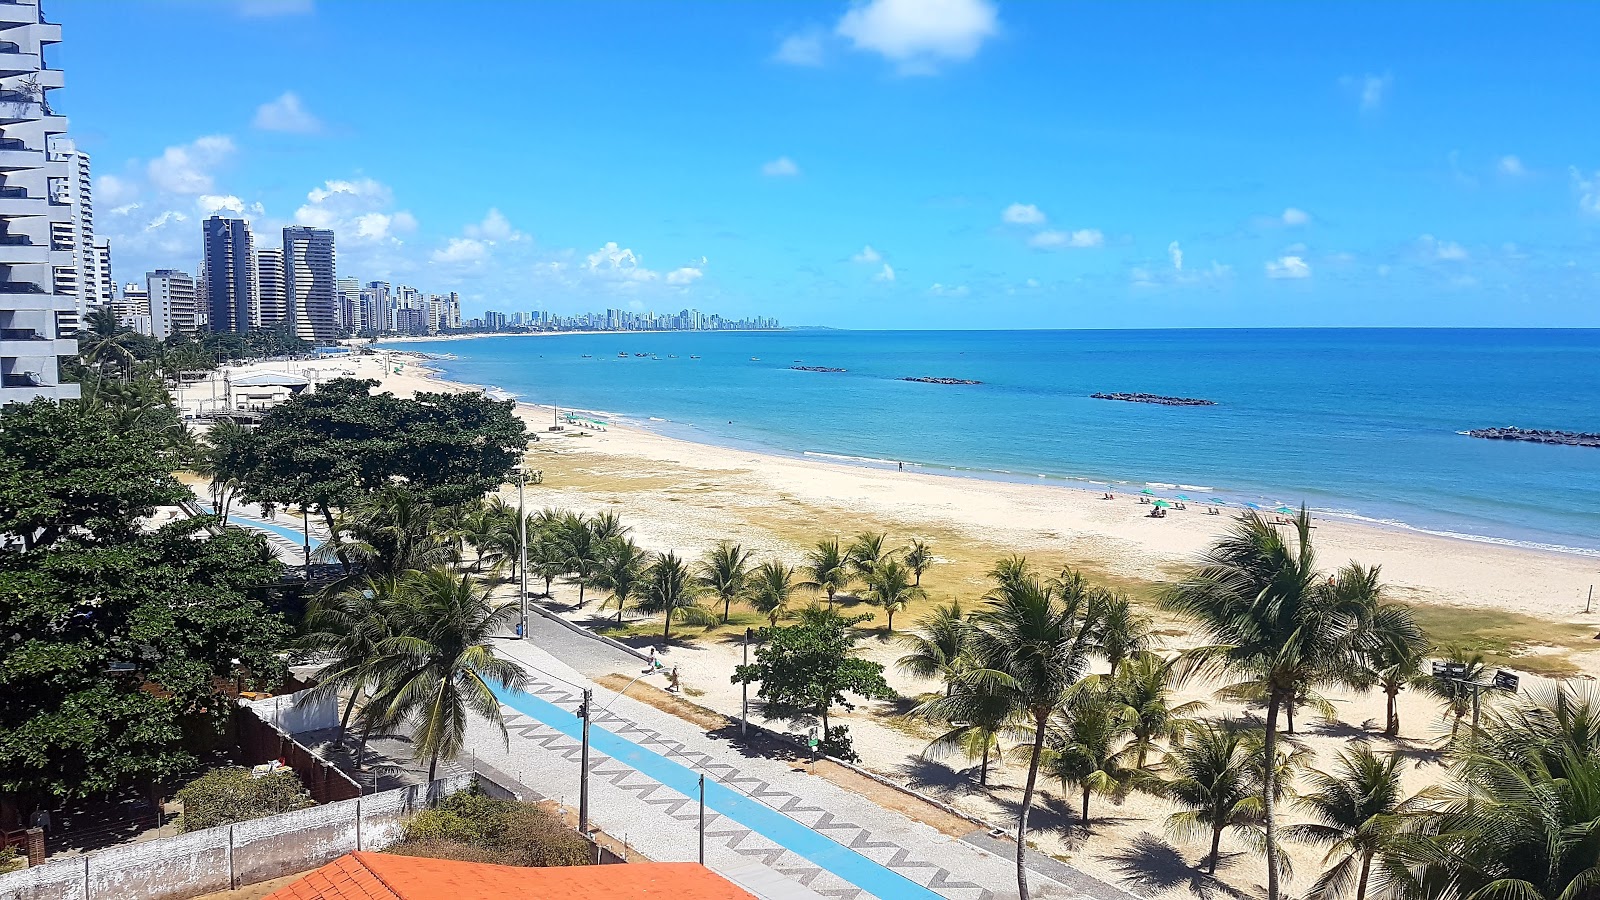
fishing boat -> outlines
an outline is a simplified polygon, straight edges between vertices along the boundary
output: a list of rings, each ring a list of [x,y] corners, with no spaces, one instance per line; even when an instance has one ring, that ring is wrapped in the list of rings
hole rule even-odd
[[[702,358],[700,356],[696,355],[692,355],[688,358],[695,360]]]
[[[617,354],[618,358],[624,358],[624,359],[628,358],[628,354],[625,352],[620,352]]]
[[[754,357],[750,357],[750,361],[760,361],[760,357],[756,357],[752,356]]]

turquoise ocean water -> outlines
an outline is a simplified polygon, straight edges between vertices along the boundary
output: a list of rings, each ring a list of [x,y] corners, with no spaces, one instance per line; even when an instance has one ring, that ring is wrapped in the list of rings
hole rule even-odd
[[[1308,503],[1322,513],[1470,537],[1600,552],[1600,450],[1469,439],[1457,431],[1500,425],[1600,432],[1600,330],[1307,329],[1267,330],[670,333],[499,337],[394,346],[454,356],[438,363],[448,378],[503,389],[524,399],[590,411],[691,440],[892,467],[899,460],[922,471],[1020,481],[1139,489],[1268,505]],[[1090,399],[1095,391],[1132,391],[1213,399],[1216,407],[1175,408]],[[982,386],[945,386],[896,380],[921,375],[981,380]],[[792,371],[795,364],[846,368],[842,374]]]

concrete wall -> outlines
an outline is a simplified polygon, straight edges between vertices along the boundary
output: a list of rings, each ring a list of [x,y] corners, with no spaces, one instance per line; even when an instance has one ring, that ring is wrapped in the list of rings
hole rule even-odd
[[[447,794],[469,787],[478,776],[466,774],[438,780],[429,786],[413,786],[193,833],[121,846],[0,876],[0,900],[175,900],[259,882],[315,868],[353,850],[380,850],[400,838],[407,817]]]
[[[338,696],[329,695],[313,702],[302,702],[302,698],[308,694],[308,690],[292,694],[245,702],[240,704],[263,721],[291,735],[302,732],[337,727],[341,713]]]

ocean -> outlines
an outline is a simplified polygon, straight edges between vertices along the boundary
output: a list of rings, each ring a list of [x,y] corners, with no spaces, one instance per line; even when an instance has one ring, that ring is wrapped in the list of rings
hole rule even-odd
[[[510,336],[392,346],[452,356],[437,363],[446,377],[701,442],[955,475],[1187,496],[1272,506],[1308,504],[1320,514],[1470,538],[1600,554],[1600,450],[1472,439],[1457,432],[1490,425],[1600,432],[1600,330],[1266,329],[1097,331],[830,331]],[[1215,406],[1173,407],[1091,399],[1093,392],[1139,392],[1215,400]],[[939,385],[898,380],[909,375],[972,379],[981,385]],[[845,372],[795,372],[793,365],[844,368]]]

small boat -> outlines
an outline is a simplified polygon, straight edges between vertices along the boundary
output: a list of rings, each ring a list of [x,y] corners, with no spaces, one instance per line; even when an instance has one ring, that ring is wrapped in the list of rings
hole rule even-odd
[[[701,357],[697,355],[692,355],[691,354],[690,359],[700,359]]]
[[[668,356],[671,359],[676,359],[679,357],[675,354],[672,354]]]
[[[592,358],[592,355],[588,354],[584,354],[583,353],[582,358]]]
[[[628,354],[625,352],[620,352],[617,354],[618,358],[628,358]]]
[[[640,352],[633,353],[633,355],[638,358],[643,358],[648,356],[648,354]]]
[[[750,357],[750,361],[760,361],[760,357],[756,357],[752,356],[754,357]]]

